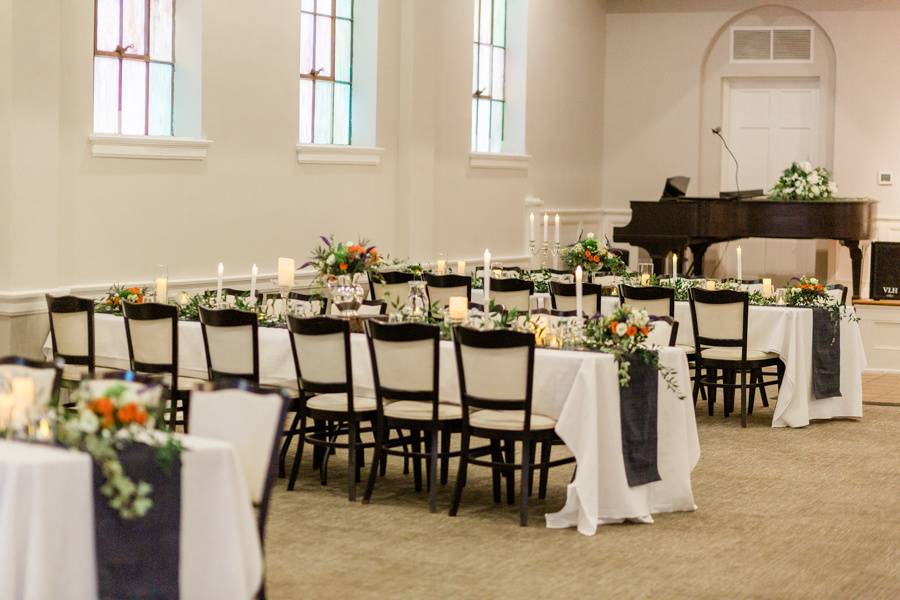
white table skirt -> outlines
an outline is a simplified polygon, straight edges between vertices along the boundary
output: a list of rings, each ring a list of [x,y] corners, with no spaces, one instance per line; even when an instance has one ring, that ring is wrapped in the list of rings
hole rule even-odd
[[[59,599],[88,600],[97,598],[96,562],[91,460],[88,454],[37,445],[0,441],[0,597],[27,600]],[[183,435],[186,450],[182,455],[182,490],[179,580],[181,597],[247,600],[257,591],[262,577],[262,555],[254,516],[246,488],[231,445],[220,441]]]
[[[621,445],[617,369],[612,357],[606,354],[539,349],[535,354],[534,411],[558,419],[557,431],[576,456],[578,468],[577,480],[570,485],[568,503],[562,512],[548,516],[548,526],[578,526],[582,533],[593,534],[597,524],[628,519],[650,522],[652,513],[695,509],[690,480],[690,472],[699,459],[699,443],[690,395],[689,373],[684,351],[668,347],[662,351],[662,361],[677,371],[679,386],[687,398],[681,401],[661,382],[659,388],[659,465],[662,481],[633,488],[627,487]],[[261,379],[265,383],[283,384],[296,381],[288,331],[283,329],[259,328],[259,338]],[[123,321],[120,317],[98,314],[95,319],[95,343],[98,365],[127,368],[127,346]],[[206,372],[201,330],[198,322],[181,322],[179,329],[179,359],[181,375],[205,376]],[[365,336],[352,335],[353,380],[356,393],[371,396],[375,393]],[[451,342],[442,342],[441,355],[440,391],[443,401],[460,402],[454,353]]]

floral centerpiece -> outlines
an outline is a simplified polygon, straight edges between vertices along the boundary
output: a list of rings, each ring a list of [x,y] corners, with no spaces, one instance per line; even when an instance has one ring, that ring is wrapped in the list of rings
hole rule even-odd
[[[140,287],[127,287],[120,284],[113,284],[103,297],[95,303],[95,311],[105,313],[122,314],[122,302],[143,303],[146,295],[146,288]]]
[[[131,520],[143,517],[153,507],[152,486],[146,482],[135,481],[126,473],[119,459],[119,452],[132,443],[140,442],[155,448],[156,462],[164,474],[181,452],[181,445],[171,434],[157,435],[152,434],[156,424],[159,393],[152,394],[157,407],[153,406],[134,388],[118,382],[98,395],[91,394],[85,385],[74,393],[75,409],[63,412],[57,430],[57,440],[67,447],[88,452],[97,464],[104,479],[99,491],[123,520]]]
[[[851,321],[858,321],[858,317],[851,312],[844,311],[840,303],[826,293],[826,285],[816,278],[804,276],[795,281],[793,285],[785,290],[785,304],[789,306],[813,308],[821,308],[827,311],[833,324],[837,324],[843,315]]]
[[[366,292],[359,282],[360,275],[372,271],[380,261],[376,246],[371,244],[366,240],[342,242],[336,242],[333,235],[328,237],[320,236],[323,244],[313,249],[310,260],[300,267],[312,266],[318,270],[317,280],[325,285],[332,300],[344,316],[355,316]]]
[[[804,200],[808,201],[823,200],[833,197],[837,192],[837,187],[833,180],[829,171],[822,167],[813,167],[808,161],[799,162],[793,162],[782,174],[771,191],[771,196],[776,199],[785,200]]]
[[[586,237],[563,249],[562,256],[564,264],[573,271],[579,266],[587,273],[599,271],[611,272],[616,275],[623,275],[627,273],[627,267],[620,257],[609,249],[607,245],[597,240],[593,233],[588,233]]]
[[[584,328],[584,343],[586,347],[611,354],[615,357],[619,368],[619,384],[624,387],[630,384],[630,361],[639,360],[660,372],[669,388],[683,398],[677,387],[672,370],[662,366],[659,362],[658,352],[645,344],[651,323],[647,311],[634,309],[629,304],[622,304],[609,315],[605,317],[587,319]]]

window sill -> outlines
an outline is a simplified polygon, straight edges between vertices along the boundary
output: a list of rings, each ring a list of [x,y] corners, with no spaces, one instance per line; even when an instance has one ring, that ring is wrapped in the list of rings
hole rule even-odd
[[[359,165],[364,166],[378,166],[381,161],[381,157],[384,152],[383,148],[356,146],[321,144],[301,144],[296,146],[297,163],[305,164]]]
[[[530,165],[531,155],[523,154],[500,153],[484,152],[470,152],[469,157],[469,167],[476,168],[518,170],[527,171]]]
[[[213,143],[209,140],[191,138],[159,136],[104,135],[97,134],[89,136],[93,157],[183,160],[204,160],[207,156],[208,148]]]

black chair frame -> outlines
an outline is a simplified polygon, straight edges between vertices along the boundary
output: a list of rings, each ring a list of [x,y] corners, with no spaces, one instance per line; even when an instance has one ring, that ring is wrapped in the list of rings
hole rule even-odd
[[[60,358],[65,360],[66,364],[83,366],[87,367],[89,377],[93,377],[96,367],[95,358],[94,301],[90,299],[80,298],[71,295],[57,297],[47,294],[46,299],[48,307],[52,350],[54,358]],[[59,353],[53,317],[53,313],[75,313],[78,312],[87,312],[88,355],[67,355]]]
[[[521,471],[519,513],[521,526],[527,526],[527,503],[532,487],[532,476],[535,469],[540,469],[539,499],[545,498],[549,468],[575,462],[574,457],[551,460],[552,445],[562,443],[554,429],[531,430],[532,401],[535,343],[534,334],[507,330],[480,331],[456,326],[453,337],[463,411],[462,434],[459,468],[449,515],[453,517],[457,514],[467,476],[468,464],[487,467],[504,472],[507,477],[507,503],[514,504],[514,472]],[[528,348],[528,376],[525,398],[518,400],[500,400],[477,397],[468,393],[463,365],[462,345],[491,349],[516,348]],[[505,430],[474,427],[470,425],[470,409],[511,410],[523,410],[525,416],[522,430]],[[472,436],[488,439],[491,445],[484,448],[470,448],[470,440]],[[499,478],[495,476],[493,480],[493,494],[495,503],[500,501],[500,487]],[[515,463],[515,442],[522,443],[521,463]],[[540,460],[535,462],[534,457],[537,443],[542,443]],[[478,457],[490,454],[491,460],[482,460]]]
[[[668,316],[674,318],[675,300],[675,292],[674,288],[651,286],[632,286],[624,284],[618,286],[620,302],[627,303],[629,299],[642,300],[669,300]],[[667,315],[657,315],[661,317]]]
[[[215,309],[201,306],[199,312],[209,381],[215,381],[222,379],[248,379],[257,386],[260,382],[259,353],[258,331],[259,323],[257,313],[232,309]],[[216,327],[231,327],[250,326],[252,339],[252,373],[230,373],[213,370],[207,332],[207,326]]]
[[[305,443],[325,449],[319,468],[321,485],[327,485],[327,462],[333,450],[339,448],[348,450],[348,500],[355,501],[357,484],[361,479],[360,474],[366,448],[374,448],[375,442],[362,442],[360,434],[373,431],[372,427],[362,428],[363,423],[374,423],[376,419],[376,410],[357,412],[354,407],[354,400],[350,337],[350,322],[345,319],[322,317],[298,318],[288,315],[288,328],[300,395],[298,400],[296,422],[299,422],[299,444],[293,463],[287,489],[294,490]],[[305,379],[302,373],[294,334],[305,335],[318,335],[341,334],[343,338],[346,382],[341,383],[321,383]],[[307,402],[313,395],[341,393],[347,396],[347,412],[308,408]],[[307,432],[307,418],[311,418],[317,425],[313,433]],[[337,437],[347,435],[347,442],[338,442]]]
[[[679,327],[679,323],[669,316],[650,316],[649,320],[651,323],[659,321],[664,322],[669,324],[671,328],[668,342],[668,346],[677,346],[677,335]]]
[[[733,409],[734,393],[740,389],[740,405],[741,427],[746,428],[748,415],[752,413],[756,389],[760,390],[761,398],[764,406],[768,406],[765,386],[775,384],[780,386],[783,375],[783,364],[780,358],[772,358],[752,360],[747,359],[748,320],[749,314],[749,294],[745,292],[726,290],[715,291],[692,288],[690,292],[690,304],[695,344],[696,377],[699,385],[707,387],[708,412],[712,416],[717,389],[723,389],[725,394],[724,405],[726,418]],[[697,302],[709,304],[742,304],[742,339],[723,339],[700,336],[696,307]],[[702,350],[710,347],[739,347],[741,351],[741,359],[735,360],[703,358]],[[778,371],[774,379],[765,379],[771,373],[764,373],[763,368],[776,365]],[[748,386],[750,391],[749,410],[747,400],[747,392]],[[723,377],[718,376],[717,370],[723,370]],[[740,383],[735,382],[739,373]],[[706,369],[706,376],[700,375]],[[750,381],[746,381],[749,373]]]
[[[573,297],[577,296],[576,283],[566,283],[554,281],[550,281],[549,285],[551,300],[551,305],[553,309],[557,309],[557,296]],[[601,302],[603,285],[584,282],[582,285],[582,297],[596,295],[597,313],[601,313]],[[594,315],[585,315],[589,317]]]

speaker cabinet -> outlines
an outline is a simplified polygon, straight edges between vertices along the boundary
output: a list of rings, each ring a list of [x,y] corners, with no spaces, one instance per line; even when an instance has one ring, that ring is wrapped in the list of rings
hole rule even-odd
[[[871,248],[871,262],[870,293],[871,299],[882,300],[895,300],[900,299],[900,242],[873,242]]]

